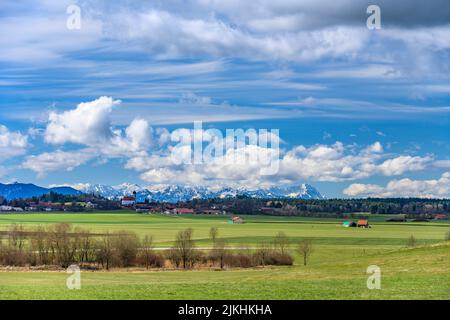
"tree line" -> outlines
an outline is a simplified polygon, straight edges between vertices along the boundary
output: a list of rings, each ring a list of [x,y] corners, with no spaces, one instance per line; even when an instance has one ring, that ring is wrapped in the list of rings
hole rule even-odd
[[[0,205],[9,205],[14,207],[18,207],[25,208],[32,204],[37,206],[42,203],[64,204],[69,203],[73,205],[69,209],[74,212],[81,211],[86,211],[85,207],[78,205],[80,203],[85,203],[90,202],[95,205],[96,210],[117,210],[122,209],[122,207],[119,200],[112,200],[99,196],[95,194],[88,194],[66,195],[58,193],[52,191],[47,194],[31,197],[31,198],[7,200],[0,195]]]
[[[213,244],[211,250],[201,250],[196,247],[192,229],[181,230],[177,233],[173,246],[164,250],[155,250],[153,237],[148,235],[140,239],[136,233],[128,231],[118,231],[98,234],[64,223],[54,225],[33,227],[25,229],[23,225],[13,225],[6,231],[2,232],[0,243],[0,265],[5,266],[32,267],[36,266],[66,268],[75,263],[82,268],[95,270],[102,269],[139,267],[150,268],[167,268],[190,269],[198,267],[210,267],[223,269],[237,267],[244,268],[273,265],[293,265],[294,259],[289,249],[290,245],[289,238],[283,233],[277,234],[273,241],[260,244],[256,249],[242,248],[230,248],[224,239],[219,238],[217,228],[210,228],[210,238]],[[306,239],[297,244],[297,251],[303,258],[305,266],[312,251],[312,242]]]
[[[261,199],[246,197],[238,197],[236,198],[212,199],[196,199],[187,204],[194,208],[201,207],[209,207],[213,206],[221,208],[226,208],[227,211],[237,214],[258,214],[283,215],[325,217],[341,217],[353,213],[367,212],[373,214],[405,214],[412,218],[415,217],[425,217],[435,214],[450,214],[450,199],[397,198],[338,199]]]

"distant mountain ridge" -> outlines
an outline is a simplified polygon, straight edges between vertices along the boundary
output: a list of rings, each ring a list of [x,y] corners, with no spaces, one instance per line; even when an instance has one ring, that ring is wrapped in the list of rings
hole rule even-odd
[[[116,186],[112,186],[97,184],[84,184],[73,187],[84,193],[90,193],[102,196],[110,199],[114,199],[133,194],[136,191],[137,198],[143,201],[147,198],[149,201],[173,203],[180,201],[190,201],[194,199],[229,198],[244,196],[256,198],[287,198],[310,199],[322,199],[324,198],[317,189],[308,184],[302,184],[299,186],[289,186],[255,189],[255,190],[240,188],[225,187],[216,189],[198,186],[184,186],[180,185],[154,186],[145,188],[135,184],[123,184]]]
[[[153,186],[145,188],[135,184],[124,184],[113,186],[98,184],[82,184],[71,186],[58,186],[46,188],[31,184],[18,183],[6,184],[0,184],[0,196],[8,200],[38,197],[53,192],[65,195],[76,195],[84,193],[98,195],[110,199],[119,199],[124,196],[131,195],[136,192],[138,199],[142,202],[146,200],[158,202],[175,203],[181,201],[190,201],[194,199],[229,198],[244,196],[256,198],[287,198],[310,199],[322,199],[324,198],[317,189],[308,184],[302,184],[299,186],[287,186],[255,189],[235,188],[230,187],[212,188],[197,186],[168,185],[166,186]]]
[[[21,199],[37,197],[53,192],[65,195],[73,195],[82,194],[82,192],[73,188],[68,186],[64,186],[51,188],[46,188],[38,186],[31,184],[17,183],[5,184],[0,183],[0,196],[8,200]]]

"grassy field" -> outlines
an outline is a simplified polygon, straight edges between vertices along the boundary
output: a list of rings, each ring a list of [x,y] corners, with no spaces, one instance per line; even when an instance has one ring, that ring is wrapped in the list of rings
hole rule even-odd
[[[314,251],[308,266],[303,266],[298,256],[293,267],[272,267],[221,271],[207,270],[185,271],[136,271],[132,270],[103,272],[82,272],[82,290],[67,290],[66,285],[67,274],[62,272],[28,272],[0,271],[0,298],[5,299],[450,299],[450,244],[443,241],[446,233],[450,230],[450,222],[410,223],[387,223],[384,216],[374,216],[370,220],[374,226],[370,229],[342,228],[339,220],[292,217],[244,216],[246,223],[241,225],[230,225],[225,216],[178,216],[144,215],[127,212],[113,213],[87,213],[79,214],[57,213],[33,214],[0,214],[0,230],[4,230],[12,223],[20,223],[28,226],[66,222],[97,232],[120,230],[133,230],[141,236],[153,235],[156,246],[162,248],[170,246],[177,232],[188,227],[194,229],[194,237],[199,247],[210,247],[211,243],[208,236],[209,230],[213,225],[219,229],[219,236],[223,238],[233,247],[253,247],[264,241],[270,241],[279,231],[283,231],[291,240],[293,245],[301,239],[308,238],[313,239]],[[382,290],[369,290],[366,286],[367,275],[366,270],[369,265],[379,265],[382,275]],[[417,248],[406,248],[406,239],[412,235],[416,237],[418,244]]]

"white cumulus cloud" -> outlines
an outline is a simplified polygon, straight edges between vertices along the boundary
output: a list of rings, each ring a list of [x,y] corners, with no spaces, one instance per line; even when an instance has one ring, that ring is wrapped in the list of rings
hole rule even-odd
[[[11,132],[5,125],[0,125],[0,161],[5,160],[12,157],[24,154],[28,146],[28,137],[18,132]]]
[[[110,97],[101,97],[93,101],[81,103],[74,109],[60,113],[52,112],[49,116],[49,121],[45,133],[45,141],[54,144],[63,144],[69,142],[80,144],[87,144],[100,143],[105,141],[111,137],[110,118],[110,114],[114,105],[117,105],[121,102],[118,100],[114,100]]]
[[[357,151],[353,145],[347,146],[340,142],[330,145],[315,145],[307,147],[301,145],[279,154],[269,147],[253,146],[248,145],[242,148],[231,148],[224,150],[223,157],[212,157],[200,164],[188,163],[174,160],[192,159],[194,150],[191,145],[184,145],[173,148],[168,152],[149,155],[142,155],[130,158],[126,165],[127,168],[142,172],[141,178],[150,183],[171,183],[229,185],[240,186],[275,185],[281,183],[296,183],[300,181],[323,181],[330,182],[349,181],[366,178],[377,175],[392,176],[410,172],[423,170],[432,161],[431,157],[389,156],[383,153],[383,146],[378,142],[368,146],[360,146]],[[263,174],[260,168],[268,168],[271,164],[276,166],[276,170],[268,174]],[[247,159],[244,161],[238,161],[234,159]]]
[[[72,143],[83,145],[87,148],[76,151],[69,151],[57,150],[27,157],[21,167],[37,172],[40,177],[51,171],[71,170],[85,163],[91,159],[100,157],[104,161],[110,158],[135,157],[145,155],[147,150],[151,146],[153,131],[148,122],[139,118],[132,121],[125,129],[113,128],[110,117],[114,106],[119,104],[121,100],[115,100],[110,97],[103,96],[93,101],[78,104],[76,108],[61,113],[51,112],[44,135],[44,140],[48,143],[58,145],[64,145]],[[160,131],[162,136],[166,131]]]
[[[81,149],[83,150],[72,151],[71,152],[58,150],[54,152],[46,152],[36,156],[28,156],[22,165],[23,168],[31,170],[37,173],[39,177],[45,176],[48,172],[57,171],[71,171],[75,168],[86,163],[97,155],[92,149]]]
[[[433,158],[428,156],[424,157],[414,156],[402,156],[395,158],[386,160],[377,167],[383,174],[387,176],[400,175],[408,171],[419,171],[424,169],[432,162]]]
[[[432,198],[450,198],[450,172],[445,172],[439,179],[429,180],[413,180],[408,178],[390,181],[385,187],[373,184],[352,184],[343,191],[343,193],[349,196],[354,197],[406,197]]]

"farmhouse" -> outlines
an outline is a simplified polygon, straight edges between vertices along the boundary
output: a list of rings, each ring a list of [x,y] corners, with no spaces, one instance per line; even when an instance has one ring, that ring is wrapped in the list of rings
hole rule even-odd
[[[0,211],[7,212],[23,212],[24,210],[23,208],[19,207],[15,207],[3,205],[0,206]]]
[[[435,216],[434,214],[434,219],[437,220],[444,220],[448,219],[448,216],[444,214],[436,214]]]
[[[244,222],[244,221],[241,217],[237,216],[236,217],[232,217],[229,221],[228,219],[228,223],[233,224],[243,224]]]
[[[0,211],[13,211],[13,207],[4,205],[1,205],[0,207]]]
[[[54,211],[59,211],[63,209],[61,204],[60,203],[44,202],[39,202],[39,203],[38,207],[47,212]]]
[[[183,208],[175,208],[174,210],[173,208],[173,213],[176,214],[193,214],[194,212],[194,210],[193,209]]]
[[[155,213],[162,212],[162,210],[161,206],[156,205],[152,204],[141,204],[137,203],[135,207],[136,208],[136,212],[141,213]]]
[[[363,228],[368,228],[370,227],[369,224],[368,220],[364,219],[360,219],[359,221],[358,219],[357,226],[358,228],[362,227]]]
[[[121,201],[121,205],[127,207],[131,207],[135,205],[135,198],[133,197],[123,197]]]
[[[98,205],[93,203],[89,201],[85,204],[85,208],[88,209],[95,209],[97,206]]]

